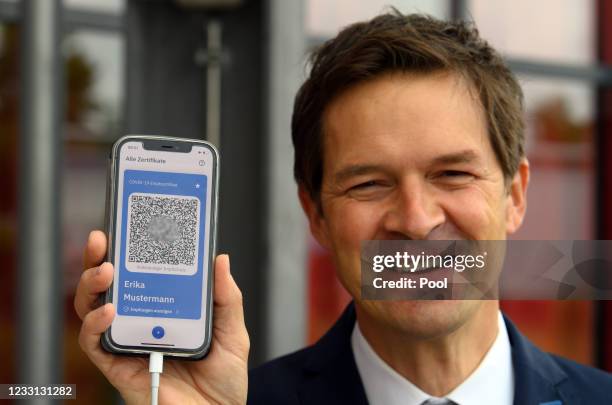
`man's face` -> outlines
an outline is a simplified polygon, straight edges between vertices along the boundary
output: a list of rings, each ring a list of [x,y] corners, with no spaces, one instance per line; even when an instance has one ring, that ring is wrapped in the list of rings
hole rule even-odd
[[[338,97],[327,107],[324,117],[324,149],[320,212],[302,189],[300,197],[308,216],[313,233],[320,243],[332,251],[340,280],[357,302],[358,309],[366,311],[372,318],[394,328],[425,337],[443,334],[462,325],[481,303],[466,301],[360,301],[360,242],[364,240],[409,239],[447,240],[452,239],[491,240],[504,239],[520,225],[524,211],[524,193],[529,172],[525,161],[511,185],[505,184],[503,174],[490,143],[482,107],[463,79],[456,75],[448,73],[421,75],[394,73],[352,87]]]

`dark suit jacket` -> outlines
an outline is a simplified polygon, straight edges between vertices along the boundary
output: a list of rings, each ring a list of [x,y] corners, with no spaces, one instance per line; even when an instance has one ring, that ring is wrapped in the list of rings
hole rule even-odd
[[[352,303],[332,328],[315,345],[269,362],[251,371],[249,377],[248,403],[257,405],[326,404],[367,404],[367,400],[353,355],[350,340],[355,320],[355,311]],[[520,334],[512,322],[505,318],[512,350],[513,364],[515,376],[515,405],[573,405],[582,404],[587,405],[612,404],[612,375],[541,351]]]

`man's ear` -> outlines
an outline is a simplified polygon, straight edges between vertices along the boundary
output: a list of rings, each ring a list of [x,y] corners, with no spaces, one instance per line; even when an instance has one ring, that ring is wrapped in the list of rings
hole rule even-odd
[[[301,206],[305,213],[309,223],[309,227],[312,234],[319,244],[324,247],[330,249],[327,226],[326,222],[323,216],[322,209],[316,201],[314,201],[303,185],[298,185],[298,194]]]
[[[517,231],[520,227],[523,221],[526,211],[527,206],[526,195],[530,173],[529,164],[526,158],[523,158],[519,165],[518,169],[509,187],[507,199],[506,216],[506,230],[507,234],[511,234]]]

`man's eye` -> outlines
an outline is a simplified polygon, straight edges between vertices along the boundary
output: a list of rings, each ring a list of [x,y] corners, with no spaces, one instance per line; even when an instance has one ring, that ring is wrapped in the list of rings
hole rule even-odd
[[[368,182],[364,182],[351,187],[350,190],[361,190],[366,189],[377,185],[379,184],[375,181],[366,181]]]
[[[471,181],[475,177],[472,173],[463,171],[453,170],[448,170],[442,172],[439,176],[439,180],[452,184],[459,184]]]
[[[359,200],[369,200],[374,199],[381,198],[387,194],[391,188],[389,183],[384,181],[378,180],[371,180],[362,182],[350,187],[346,190],[346,194],[350,197]]]
[[[468,176],[472,176],[470,173],[462,171],[448,170],[450,171],[444,171],[442,174],[443,176],[448,177],[457,177]]]

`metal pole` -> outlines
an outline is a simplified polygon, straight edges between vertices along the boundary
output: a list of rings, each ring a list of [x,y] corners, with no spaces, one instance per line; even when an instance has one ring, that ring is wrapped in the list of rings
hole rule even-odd
[[[61,75],[59,43],[61,0],[22,0],[22,95],[21,116],[19,190],[19,265],[18,288],[18,357],[17,362],[19,383],[38,384],[60,383],[62,376],[61,354],[62,312],[64,297],[61,288],[62,273],[60,268],[61,248],[61,238],[59,212],[60,181],[59,174],[60,151],[62,143],[61,129]]]
[[[291,140],[291,116],[294,97],[303,79],[303,64],[305,59],[306,43],[304,31],[304,6],[301,0],[268,0],[267,22],[268,30],[268,47],[267,102],[268,118],[267,139],[267,210],[266,214],[268,233],[266,276],[266,358],[272,358],[303,347],[306,342],[307,328],[307,264],[308,228],[297,197],[297,189],[292,175],[293,151]]]
[[[207,48],[208,53],[206,95],[206,139],[217,147],[221,147],[220,143],[221,97],[222,41],[221,37],[222,29],[220,21],[212,20],[207,23]]]
[[[609,175],[611,167],[609,156],[612,151],[612,127],[608,112],[612,103],[612,95],[611,83],[599,83],[596,89],[596,135],[594,139],[594,145],[596,177],[596,194],[593,221],[596,225],[596,239],[612,239],[612,220],[609,207],[612,200],[612,183]],[[593,306],[594,317],[593,334],[593,353],[594,365],[607,371],[612,371],[612,350],[609,343],[612,338],[612,301],[594,301]],[[612,8],[607,0],[598,0],[596,4],[596,12],[597,54],[599,65],[608,66],[612,63],[612,30],[608,22],[612,16]],[[608,73],[608,79],[612,81],[612,73]]]
[[[469,12],[466,0],[450,0],[450,20],[460,21],[470,19]]]

